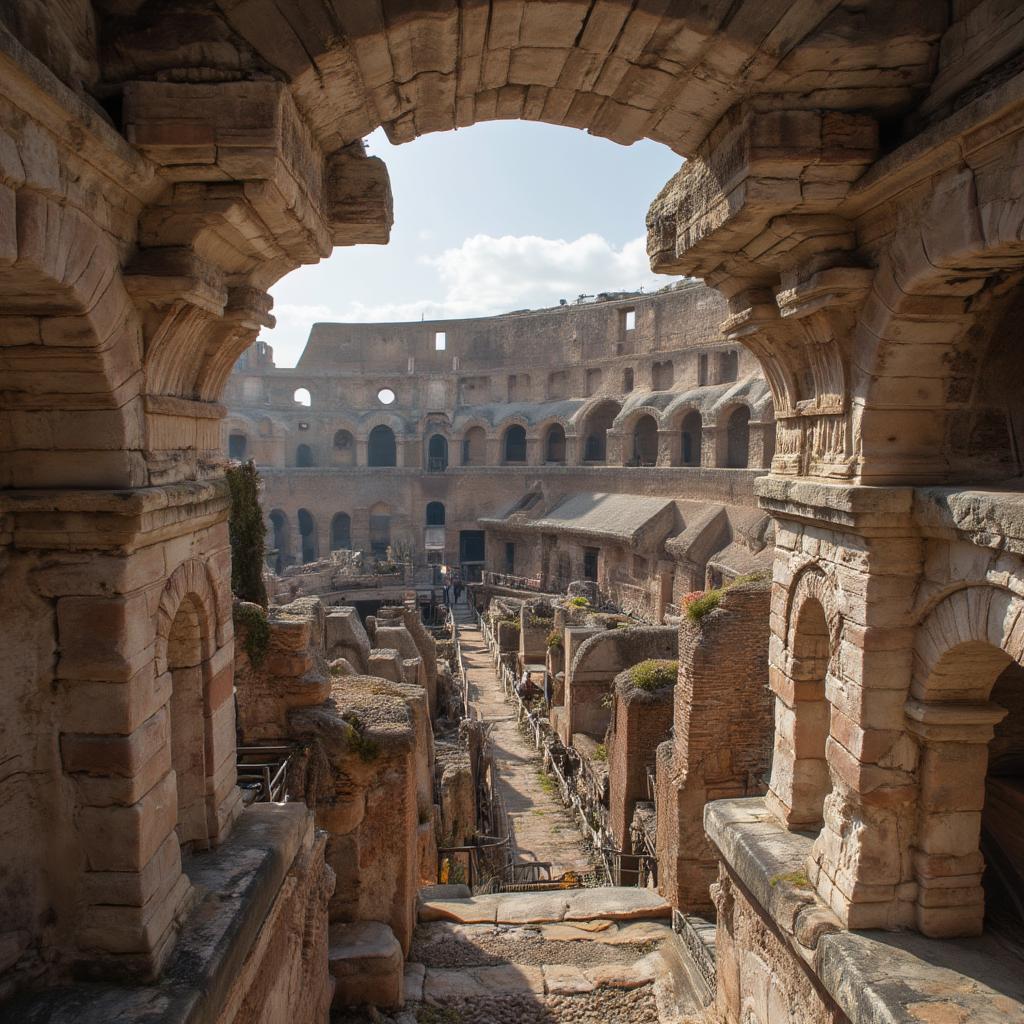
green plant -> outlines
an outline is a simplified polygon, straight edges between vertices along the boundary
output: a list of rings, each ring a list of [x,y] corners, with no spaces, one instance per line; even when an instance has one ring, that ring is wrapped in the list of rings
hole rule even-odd
[[[583,608],[588,608],[591,606],[589,600],[583,596],[576,596],[568,599],[566,605],[570,607]]]
[[[602,762],[607,762],[608,758],[608,752],[605,744],[601,743],[596,746],[592,756],[592,760]]]
[[[399,569],[398,565],[394,562],[390,561],[378,561],[374,567],[373,573],[376,575],[389,575],[398,573]]]
[[[701,597],[692,600],[686,607],[686,614],[691,621],[698,622],[706,615],[718,607],[721,601],[724,591],[719,588],[705,592]]]
[[[348,739],[349,749],[356,753],[362,761],[367,762],[373,761],[380,752],[380,744],[366,733],[364,724],[355,712],[347,712],[342,715],[342,719],[350,726],[352,731]]]
[[[538,768],[537,775],[540,786],[543,792],[547,794],[552,794],[556,792],[557,788],[555,780],[541,769]]]
[[[551,617],[539,616],[531,614],[528,618],[528,624],[531,628],[542,629],[551,627],[553,623],[553,618]]]
[[[563,645],[563,634],[557,630],[553,630],[548,634],[547,641],[547,646],[550,648],[561,648]]]
[[[268,598],[263,575],[265,553],[264,546],[266,529],[259,503],[260,477],[253,463],[249,461],[229,468],[226,472],[230,495],[230,507],[228,525],[232,559],[231,584],[233,594],[241,600],[267,608]]]
[[[792,872],[773,876],[770,880],[770,885],[773,887],[780,883],[786,883],[801,889],[809,889],[813,888],[812,884],[804,871],[800,870]]]
[[[242,646],[253,668],[260,668],[265,658],[269,647],[270,637],[270,629],[266,610],[258,604],[247,602],[235,602],[232,611],[233,622],[237,633],[242,633]]]
[[[633,666],[631,670],[631,678],[634,685],[640,689],[650,692],[669,686],[675,686],[678,670],[678,664],[677,660],[653,659],[648,659]]]

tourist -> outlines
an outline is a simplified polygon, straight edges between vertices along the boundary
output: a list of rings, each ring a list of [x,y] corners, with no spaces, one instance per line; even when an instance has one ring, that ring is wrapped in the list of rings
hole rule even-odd
[[[464,587],[459,574],[455,574],[453,579],[454,601],[455,606],[459,604]]]

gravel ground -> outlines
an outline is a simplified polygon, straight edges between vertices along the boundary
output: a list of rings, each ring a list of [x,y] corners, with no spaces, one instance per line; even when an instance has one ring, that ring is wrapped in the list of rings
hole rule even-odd
[[[519,928],[469,936],[444,927],[420,925],[416,930],[408,960],[436,968],[453,968],[497,965],[515,963],[541,966],[547,964],[566,964],[588,967],[611,963],[626,963],[639,959],[656,948],[657,943],[607,945],[590,941],[548,941],[541,938],[539,932]]]
[[[332,1014],[332,1024],[658,1024],[657,1008],[649,987],[629,991],[601,990],[584,995],[535,997],[520,995],[496,995],[486,998],[461,1000],[441,1006],[417,1004],[392,1016],[380,1012]]]

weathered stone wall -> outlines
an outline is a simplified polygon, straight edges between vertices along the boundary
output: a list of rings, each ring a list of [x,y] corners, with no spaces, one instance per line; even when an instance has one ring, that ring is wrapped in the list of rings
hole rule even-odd
[[[686,912],[711,910],[709,887],[716,874],[716,856],[705,835],[703,825],[704,805],[713,800],[764,792],[767,773],[771,763],[772,715],[768,681],[768,640],[769,586],[763,582],[741,584],[726,591],[718,607],[695,621],[685,615],[679,627],[679,680],[675,692],[673,741],[659,748],[657,762],[657,849],[659,865],[659,889],[673,905]]]
[[[648,692],[635,687],[629,669],[617,677],[614,685],[612,719],[607,746],[609,770],[609,803],[608,826],[618,849],[630,852],[630,827],[637,801],[647,800],[647,769],[654,766],[656,748],[668,737],[673,721],[674,686],[670,685]]]

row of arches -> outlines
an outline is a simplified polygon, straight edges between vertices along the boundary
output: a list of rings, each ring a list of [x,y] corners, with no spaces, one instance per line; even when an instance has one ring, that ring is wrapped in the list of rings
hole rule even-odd
[[[383,556],[391,542],[391,509],[387,503],[378,502],[368,510],[368,526],[371,552],[378,557]],[[303,564],[314,561],[319,557],[317,522],[313,513],[305,507],[297,509],[298,547],[296,554]],[[277,552],[276,565],[278,572],[286,564],[291,548],[291,533],[288,516],[283,510],[276,508],[269,513],[269,545]],[[330,551],[351,550],[353,546],[352,516],[345,512],[338,512],[331,519],[329,535]],[[425,527],[445,527],[447,518],[447,511],[444,502],[432,501],[425,505],[423,518]]]
[[[716,465],[726,468],[747,468],[750,463],[750,406],[742,404],[734,406],[724,419],[725,439],[716,452],[705,452],[705,423],[700,410],[690,409],[675,419],[675,428],[669,431],[672,449],[668,458],[659,459],[659,446],[665,428],[653,411],[641,411],[622,424],[623,464],[651,467],[660,463],[686,467]],[[620,418],[621,406],[613,400],[596,406],[580,425],[581,449],[578,462],[599,464],[609,461],[608,437]],[[366,464],[371,467],[396,467],[399,461],[396,436],[390,425],[378,424],[368,434]],[[529,461],[527,427],[514,423],[506,427],[499,439],[499,464],[525,464]],[[562,422],[549,423],[540,436],[542,463],[565,464],[569,456],[568,434]],[[482,426],[473,425],[463,435],[460,446],[461,466],[488,466],[488,435]],[[433,433],[427,440],[425,469],[429,472],[444,472],[450,465],[449,439],[442,433]],[[343,428],[334,434],[332,465],[357,465],[355,440],[351,432]],[[313,468],[319,465],[313,447],[305,441],[296,447],[294,465],[298,468]],[[229,457],[242,460],[248,455],[247,437],[233,432],[229,436]]]

